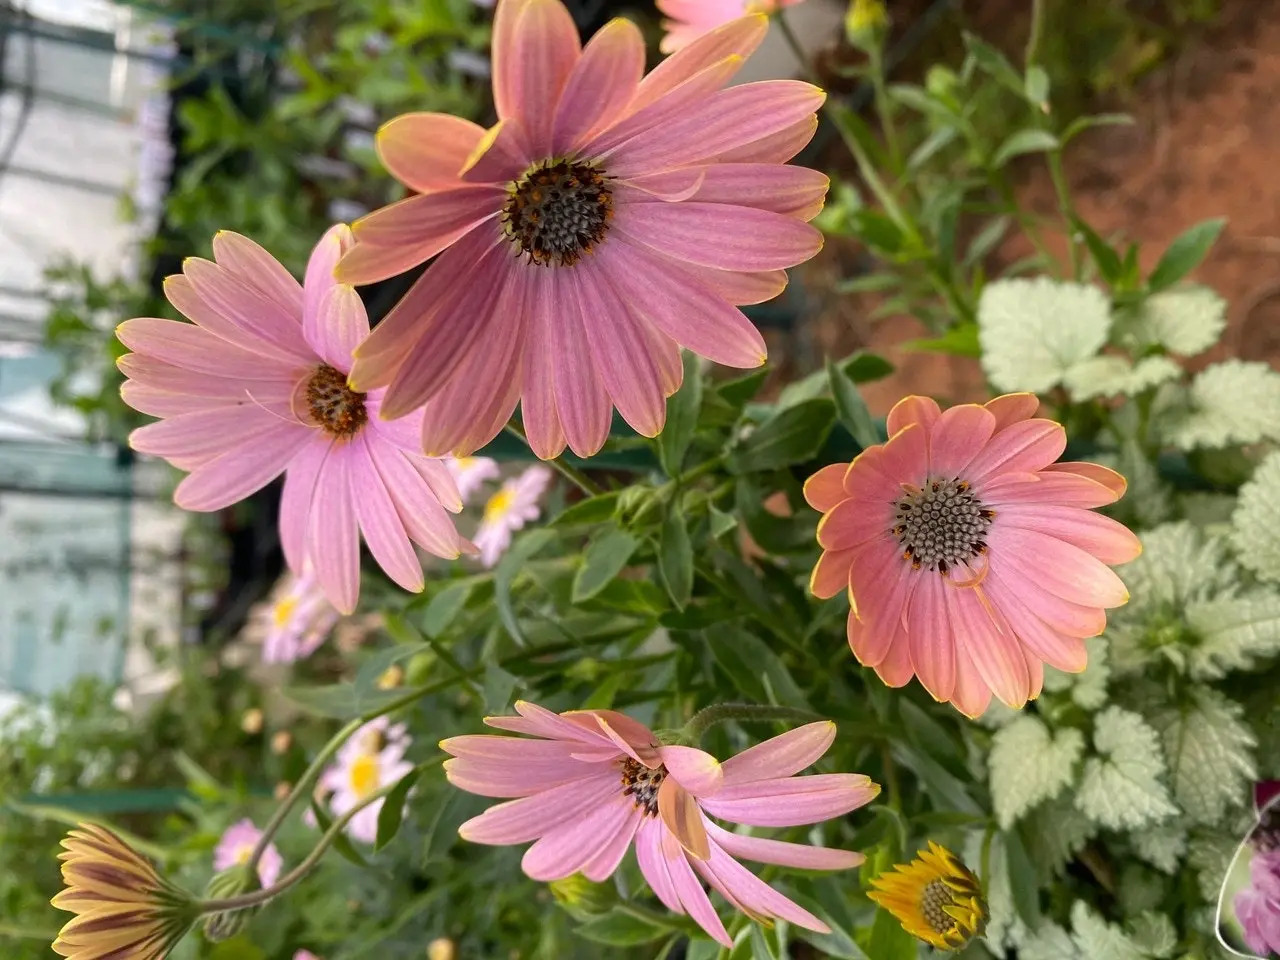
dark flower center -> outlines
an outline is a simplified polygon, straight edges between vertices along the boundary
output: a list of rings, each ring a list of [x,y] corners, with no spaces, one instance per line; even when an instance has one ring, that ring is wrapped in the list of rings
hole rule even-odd
[[[925,885],[921,893],[920,910],[925,920],[937,934],[947,934],[957,925],[955,920],[942,909],[955,903],[950,891],[942,880],[934,879]]]
[[[660,786],[668,775],[664,765],[651,769],[630,758],[624,758],[620,763],[624,796],[633,796],[636,807],[642,809],[649,817],[656,817],[658,813],[658,802],[657,797]]]
[[[563,160],[555,162],[549,161],[527,173],[513,184],[512,192],[504,208],[503,220],[508,237],[533,264],[566,266],[576,263],[605,237],[613,211],[612,196],[603,171],[590,165]]]
[[[347,385],[347,376],[329,365],[321,365],[313,374],[306,388],[306,398],[312,419],[334,437],[349,438],[357,433],[367,422],[368,414],[365,405],[365,394],[353,391]]]
[[[996,513],[986,508],[973,492],[969,483],[958,479],[933,479],[918,490],[912,489],[896,503],[893,534],[904,548],[903,556],[916,569],[936,570],[945,576],[951,567],[965,562],[985,552],[988,548],[984,538]]]

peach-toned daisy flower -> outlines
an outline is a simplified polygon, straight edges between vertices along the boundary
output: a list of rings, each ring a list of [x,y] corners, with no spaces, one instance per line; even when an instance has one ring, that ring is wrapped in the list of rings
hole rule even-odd
[[[479,491],[487,481],[496,479],[500,473],[500,467],[495,460],[485,457],[466,457],[458,458],[448,457],[443,460],[453,476],[463,503],[469,503],[473,495]]]
[[[611,877],[634,840],[639,867],[656,896],[673,912],[690,915],[709,935],[726,946],[733,945],[699,878],[753,920],[783,919],[812,931],[827,932],[827,925],[746,870],[735,857],[808,870],[840,870],[857,866],[864,858],[858,853],[762,838],[723,829],[711,817],[755,827],[785,827],[812,824],[839,817],[872,801],[880,788],[863,775],[839,774],[794,777],[825,754],[836,734],[833,722],[813,723],[768,740],[722,763],[693,747],[662,745],[645,725],[611,710],[573,711],[558,715],[529,702],[516,702],[517,717],[486,717],[485,724],[538,739],[478,735],[449,738],[439,745],[454,757],[445,763],[447,777],[456,787],[483,796],[515,799],[494,806],[459,827],[460,836],[472,842],[496,845],[533,843],[523,856],[522,869],[532,879],[551,882],[579,873],[596,883]]]
[[[404,756],[412,741],[404,724],[392,724],[384,715],[365,724],[350,737],[339,750],[334,764],[321,777],[318,787],[331,792],[328,805],[335,816],[342,816],[381,789],[399,781],[413,769],[413,764],[405,760]],[[355,839],[368,844],[376,840],[379,813],[385,800],[378,800],[361,809],[347,825],[347,833]]]
[[[440,255],[356,352],[351,384],[359,390],[388,387],[380,415],[393,419],[425,406],[422,443],[427,454],[469,455],[495,437],[520,401],[527,440],[539,458],[552,458],[568,446],[583,457],[599,451],[609,433],[613,407],[645,437],[658,434],[683,373],[678,345],[730,367],[754,367],[765,361],[765,341],[738,308],[780,294],[789,268],[815,255],[822,235],[806,222],[821,210],[829,180],[819,172],[785,165],[812,137],[823,92],[806,83],[782,80],[725,87],[764,36],[768,21],[760,15],[735,21],[691,44],[644,77],[645,45],[636,25],[613,19],[582,49],[573,19],[559,0],[498,0],[493,31],[493,91],[499,123],[489,131],[452,116],[417,112],[393,119],[379,130],[376,147],[387,170],[418,194],[353,223],[357,244],[338,264],[337,277],[348,283],[373,283]]]
[[[229,827],[223,834],[214,850],[213,865],[216,871],[221,872],[236,866],[247,864],[262,834],[251,820],[244,819]],[[258,877],[263,888],[271,887],[279,877],[283,864],[283,859],[274,844],[269,844],[257,866]]]
[[[803,0],[657,0],[657,8],[670,19],[662,21],[665,34],[659,47],[662,53],[672,53],[681,49],[708,32],[733,20],[749,14],[771,14],[782,8],[796,5]]]
[[[487,567],[493,567],[510,546],[513,533],[540,516],[540,501],[551,480],[551,472],[547,467],[535,466],[527,469],[517,477],[507,480],[486,504],[481,522],[474,539],[482,563]]]
[[[350,229],[340,224],[329,230],[313,251],[302,286],[260,246],[243,236],[223,231],[212,240],[216,263],[193,257],[184,262],[183,273],[165,280],[166,297],[192,324],[142,317],[118,326],[117,337],[133,351],[118,362],[128,379],[120,393],[129,406],[163,420],[135,430],[129,438],[133,449],[163,458],[190,474],[176,487],[175,502],[186,510],[214,511],[239,501],[286,472],[280,515],[280,540],[290,568],[300,572],[311,562],[329,600],[342,614],[354,611],[359,591],[361,534],[375,559],[395,582],[411,592],[423,589],[423,573],[412,543],[440,557],[456,558],[465,546],[447,513],[463,506],[445,464],[420,454],[420,415],[390,424],[378,418],[384,391],[355,392],[346,384],[353,348],[369,334],[368,317],[355,289],[332,279],[334,265],[352,243]]]
[[[831,464],[810,477],[804,488],[808,503],[824,514],[816,535],[824,551],[811,577],[812,593],[825,599],[847,589],[852,602],[847,635],[855,656],[891,686],[903,686],[914,675],[938,702],[951,702],[970,718],[983,714],[993,694],[1014,709],[1040,694],[1043,663],[1076,673],[1086,666],[1084,639],[1103,632],[1106,609],[1126,603],[1129,593],[1109,566],[1134,560],[1141,548],[1137,537],[1120,523],[1091,511],[1121,498],[1126,481],[1113,471],[1090,463],[1055,462],[1067,443],[1062,425],[1034,417],[1039,402],[1033,394],[1011,394],[980,405],[962,404],[942,412],[933,400],[912,395],[898,403],[888,416],[889,442],[866,449],[850,464]]]

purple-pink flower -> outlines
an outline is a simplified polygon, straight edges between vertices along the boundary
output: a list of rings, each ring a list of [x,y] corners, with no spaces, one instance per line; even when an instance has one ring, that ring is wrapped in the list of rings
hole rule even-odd
[[[662,21],[665,34],[659,47],[662,53],[672,53],[688,45],[706,33],[737,18],[750,14],[772,14],[781,8],[796,5],[803,0],[657,0],[657,8],[670,19]]]
[[[1280,851],[1255,852],[1250,863],[1250,885],[1236,893],[1233,904],[1236,915],[1241,924],[1247,946],[1261,957],[1280,955]]]
[[[398,782],[413,769],[413,764],[403,759],[411,741],[404,724],[393,724],[384,716],[366,723],[349,738],[338,751],[335,764],[324,773],[320,781],[321,788],[330,791],[329,806],[334,816],[343,816],[382,788]],[[380,799],[362,808],[347,825],[348,834],[361,842],[372,843],[376,840],[378,816],[385,799]]]
[[[493,31],[493,91],[499,123],[487,131],[465,119],[418,112],[391,119],[377,134],[378,153],[391,174],[418,193],[353,223],[356,244],[337,265],[342,282],[372,283],[437,258],[356,352],[351,384],[361,390],[388,388],[381,415],[393,419],[425,407],[421,433],[427,454],[469,455],[497,435],[520,402],[527,439],[537,456],[548,460],[569,447],[582,457],[596,453],[607,439],[614,406],[634,429],[651,438],[663,429],[667,399],[683,379],[679,346],[732,367],[757,367],[767,356],[763,337],[737,307],[774,298],[787,285],[786,271],[818,252],[823,236],[807,222],[821,210],[829,181],[822,173],[785,164],[812,138],[823,91],[800,81],[775,81],[726,86],[768,30],[764,17],[744,17],[700,38],[644,76],[645,44],[639,28],[624,18],[613,19],[582,48],[573,18],[560,0],[498,0]]]
[[[498,463],[494,460],[486,457],[446,457],[444,461],[454,479],[463,503],[469,503],[473,495],[479,491],[487,481],[494,480],[499,476],[500,470]]]
[[[513,533],[540,516],[540,500],[551,480],[551,470],[539,465],[527,469],[517,477],[507,480],[486,504],[481,522],[473,539],[485,567],[493,567],[510,545]]]
[[[222,872],[238,865],[247,864],[262,834],[250,819],[243,819],[225,830],[214,851],[213,864],[215,871]],[[274,844],[269,844],[257,865],[258,876],[263,889],[272,886],[279,877],[283,864],[282,858]]]
[[[121,397],[136,410],[164,419],[134,431],[129,440],[134,449],[161,457],[190,474],[176,487],[175,502],[186,510],[213,511],[237,502],[286,472],[280,515],[280,538],[289,567],[299,573],[311,563],[329,601],[343,614],[353,612],[359,595],[361,535],[381,567],[398,585],[415,592],[423,589],[423,575],[414,544],[440,557],[456,558],[465,546],[447,512],[461,510],[460,496],[445,464],[420,454],[420,414],[390,423],[379,418],[384,391],[356,392],[347,383],[352,351],[370,332],[366,312],[354,289],[333,279],[334,265],[352,243],[350,229],[341,224],[330,229],[312,252],[303,286],[254,241],[224,230],[213,239],[215,262],[189,257],[181,274],[165,280],[166,297],[192,324],[149,318],[127,320],[116,333],[131,352],[118,361],[127,378]]]
[[[722,763],[696,747],[663,745],[645,725],[609,709],[555,713],[528,702],[516,702],[517,716],[488,717],[484,723],[525,737],[474,735],[449,738],[439,746],[454,757],[444,763],[447,777],[456,787],[485,797],[516,798],[494,806],[459,827],[462,838],[485,845],[531,844],[521,862],[525,874],[538,881],[554,881],[579,873],[598,883],[611,876],[634,841],[639,866],[655,895],[673,912],[690,915],[709,935],[727,947],[733,944],[702,884],[718,892],[729,905],[758,920],[780,919],[822,933],[830,930],[821,920],[769,886],[737,862],[741,858],[807,870],[842,870],[859,865],[862,854],[752,836],[720,827],[711,817],[753,827],[785,827],[812,824],[843,815],[873,800],[880,788],[865,776],[853,774],[794,776],[820,758],[834,741],[834,723],[812,723],[761,743]]]
[[[321,960],[317,956],[306,950],[298,950],[294,955],[293,960]]]
[[[307,658],[319,648],[339,619],[339,615],[330,603],[313,571],[308,567],[301,576],[287,572],[276,588],[274,598],[269,608],[267,628],[263,641],[263,661],[267,663],[288,663]]]

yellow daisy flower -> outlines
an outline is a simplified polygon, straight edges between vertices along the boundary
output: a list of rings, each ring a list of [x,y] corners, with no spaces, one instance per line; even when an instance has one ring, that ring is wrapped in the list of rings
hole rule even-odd
[[[163,878],[148,861],[139,855],[113,833],[97,825],[79,825],[62,842],[64,850],[59,856],[65,888],[51,901],[54,907],[76,914],[62,929],[52,947],[55,953],[70,960],[162,960],[197,918],[192,898]]]
[[[978,878],[947,849],[930,840],[927,850],[919,850],[916,859],[906,864],[900,864],[874,878],[869,898],[894,916],[907,932],[939,950],[958,951],[983,932],[988,918],[987,907]]]

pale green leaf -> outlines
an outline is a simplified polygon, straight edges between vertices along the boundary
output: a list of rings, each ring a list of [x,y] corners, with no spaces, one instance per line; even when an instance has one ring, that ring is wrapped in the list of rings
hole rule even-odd
[[[1187,851],[1187,830],[1181,823],[1174,822],[1150,827],[1134,832],[1131,837],[1135,850],[1140,858],[1166,873],[1172,875],[1177,872],[1181,858]]]
[[[1153,726],[1161,733],[1169,766],[1174,798],[1192,824],[1212,825],[1218,823],[1230,808],[1243,805],[1250,797],[1249,785],[1257,776],[1253,755],[1256,739],[1241,719],[1243,708],[1211,688],[1201,687],[1194,690],[1189,703],[1180,707],[1170,707],[1152,718]]]
[[[1186,624],[1198,643],[1189,651],[1188,672],[1193,679],[1207,680],[1218,679],[1232,671],[1250,669],[1259,660],[1275,656],[1280,650],[1280,595],[1268,589],[1256,589],[1239,596],[1226,596],[1212,600],[1191,602],[1186,607],[1184,616]]]
[[[1178,943],[1178,934],[1172,922],[1167,916],[1148,910],[1129,923],[1129,931],[1133,942],[1140,950],[1144,956],[1161,960],[1171,956]]]
[[[1033,279],[1006,279],[986,285],[977,308],[983,366],[994,385],[1002,390],[1044,392],[1061,383],[1065,374],[1076,364],[1095,355],[1106,342],[1111,323],[1110,307],[1107,297],[1097,287],[1073,283],[1060,283],[1043,276]]]
[[[1074,942],[1081,955],[1092,960],[1144,960],[1144,955],[1135,943],[1118,928],[1108,923],[1091,909],[1084,901],[1076,901],[1071,908],[1071,918]]]
[[[1146,357],[1133,364],[1126,358],[1113,355],[1099,355],[1076,363],[1064,374],[1063,383],[1075,401],[1120,395],[1136,395],[1145,390],[1181,376],[1182,368],[1176,362],[1165,356]]]
[[[1226,326],[1226,302],[1211,289],[1203,286],[1188,286],[1153,294],[1140,305],[1118,320],[1112,338],[1138,354],[1152,347],[1160,347],[1169,352],[1181,356],[1193,356],[1202,352],[1217,342]]]
[[[1206,900],[1213,901],[1218,897],[1233,858],[1240,844],[1240,836],[1216,830],[1198,833],[1190,839],[1187,857],[1189,865],[1196,871],[1200,891]]]
[[[1122,609],[1125,618],[1144,618],[1147,614],[1170,608],[1179,609],[1191,601],[1213,597],[1235,583],[1237,576],[1224,541],[1216,537],[1207,537],[1188,522],[1165,524],[1141,535],[1143,551],[1139,557],[1116,570],[1131,593],[1130,603]]]
[[[1280,495],[1280,453],[1272,453],[1256,469],[1250,481],[1243,485],[1239,492],[1238,506],[1232,518],[1232,541],[1238,553],[1240,562],[1263,579],[1280,583]]]
[[[1280,375],[1264,363],[1232,359],[1208,367],[1199,374],[1186,392],[1180,409],[1170,411],[1161,426],[1164,435],[1180,449],[1215,448],[1238,444],[1253,444],[1269,438],[1280,438]]]
[[[992,837],[987,859],[989,873],[982,878],[987,896],[988,918],[984,938],[990,949],[998,956],[1025,938],[1027,931],[1026,925],[1017,912],[1010,878],[1009,861],[1003,834],[997,833]],[[964,848],[964,862],[976,867],[981,863],[985,831],[978,830],[969,832]]]
[[[1116,707],[1110,707],[1095,718],[1094,746],[1098,756],[1087,758],[1075,804],[1084,814],[1102,826],[1111,829],[1132,829],[1155,823],[1177,812],[1161,779],[1166,769],[1157,734],[1138,714]]]
[[[1038,807],[1028,816],[1026,833],[1030,846],[1030,853],[1046,879],[1060,874],[1098,831],[1097,826],[1074,806],[1070,792]]]
[[[1026,812],[1037,805],[1056,796],[1072,781],[1076,764],[1083,752],[1084,738],[1081,731],[1069,728],[1060,730],[1055,737],[1040,719],[1030,714],[1025,714],[995,733],[988,763],[993,806],[1001,827],[1007,829]]]
[[[1044,690],[1051,692],[1061,692],[1069,689],[1073,701],[1088,710],[1097,710],[1107,701],[1107,686],[1111,671],[1110,663],[1111,645],[1102,638],[1086,638],[1087,664],[1085,670],[1076,674],[1070,674],[1047,666],[1044,671]]]
[[[1165,898],[1168,884],[1167,879],[1141,862],[1130,860],[1122,867],[1116,886],[1117,904],[1122,915],[1132,917],[1160,907]]]
[[[1046,923],[1037,929],[1035,933],[1021,944],[1018,951],[1019,960],[1083,960],[1070,934],[1056,923]]]

